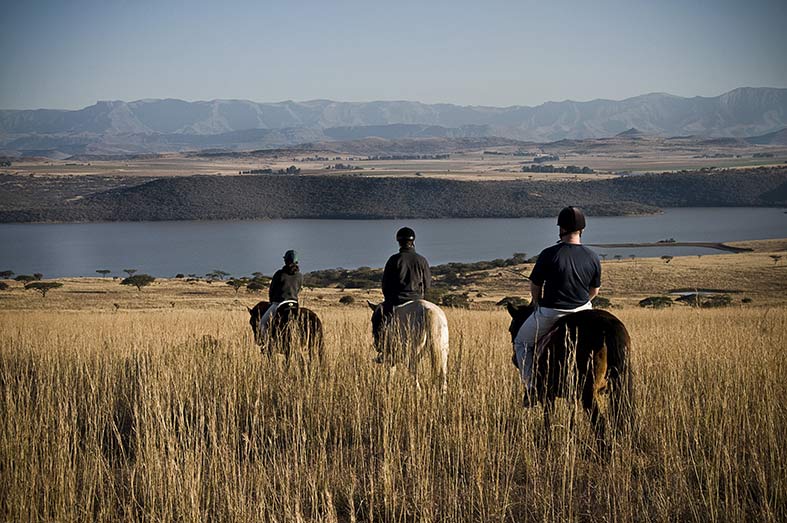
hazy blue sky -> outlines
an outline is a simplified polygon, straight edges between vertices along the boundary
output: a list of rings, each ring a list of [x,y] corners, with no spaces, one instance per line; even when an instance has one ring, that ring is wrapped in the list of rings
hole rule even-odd
[[[399,100],[485,105],[536,105],[549,100],[608,98],[618,99],[656,91],[686,96],[714,96],[739,86],[787,87],[787,0],[713,1],[617,1],[591,0],[513,1],[306,1],[64,0],[0,1],[0,108],[78,108],[102,99],[180,98],[188,100],[230,98],[271,101],[325,98],[348,101]]]

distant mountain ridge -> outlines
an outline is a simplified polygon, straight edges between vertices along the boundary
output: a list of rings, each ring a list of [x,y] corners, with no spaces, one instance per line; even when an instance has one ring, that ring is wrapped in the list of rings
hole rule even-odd
[[[739,88],[719,96],[686,98],[660,93],[653,93],[617,101],[607,100],[548,102],[535,107],[519,106],[504,107],[464,106],[403,101],[341,102],[322,100],[299,102],[258,103],[244,100],[218,100],[189,102],[173,99],[140,100],[131,102],[103,101],[79,110],[0,110],[0,149],[7,151],[27,151],[53,148],[72,154],[91,151],[146,152],[222,146],[277,147],[309,142],[361,139],[371,137],[392,139],[430,137],[496,137],[537,142],[622,136],[633,129],[638,133],[663,136],[696,135],[711,137],[746,137],[776,132],[787,127],[787,88]]]

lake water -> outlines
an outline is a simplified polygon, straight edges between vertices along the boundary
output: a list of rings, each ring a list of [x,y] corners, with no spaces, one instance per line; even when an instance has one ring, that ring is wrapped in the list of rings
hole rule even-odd
[[[95,269],[109,269],[119,276],[126,267],[159,277],[170,277],[178,273],[203,275],[217,268],[238,276],[258,271],[269,275],[280,267],[283,253],[290,248],[298,249],[303,271],[335,267],[354,268],[361,266],[382,267],[389,255],[396,251],[395,230],[407,224],[417,232],[416,248],[434,265],[452,261],[476,261],[510,257],[513,252],[524,252],[531,257],[557,240],[556,218],[523,218],[516,219],[364,220],[301,220],[95,223],[91,224],[0,224],[0,270],[14,270],[17,274],[40,272],[48,278],[71,276],[96,276]],[[620,243],[653,242],[669,238],[679,241],[707,241],[716,242],[787,237],[787,215],[782,208],[670,208],[660,215],[632,217],[589,217],[583,243]],[[705,248],[665,246],[630,249],[594,249],[609,256],[639,256],[715,254],[722,252]]]

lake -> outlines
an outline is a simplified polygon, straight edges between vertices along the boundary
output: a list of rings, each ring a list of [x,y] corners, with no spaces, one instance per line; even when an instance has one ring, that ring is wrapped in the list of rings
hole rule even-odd
[[[13,270],[18,274],[39,272],[50,278],[69,276],[96,276],[95,269],[111,269],[114,275],[123,275],[122,269],[130,268],[159,277],[171,277],[177,273],[202,275],[218,268],[237,276],[248,275],[255,271],[271,274],[281,265],[283,253],[291,247],[299,251],[303,271],[337,267],[354,268],[361,266],[382,267],[389,255],[396,251],[395,231],[406,224],[417,231],[416,248],[434,265],[452,261],[476,261],[510,257],[515,251],[535,255],[557,240],[556,218],[522,218],[515,219],[361,220],[301,220],[95,223],[87,224],[0,224],[0,270]],[[787,215],[782,208],[676,208],[658,215],[629,217],[590,217],[582,242],[602,244],[648,242],[663,240],[716,242],[787,237]],[[594,248],[598,252],[613,256],[639,256],[718,254],[722,252],[714,249],[664,246],[623,249]]]

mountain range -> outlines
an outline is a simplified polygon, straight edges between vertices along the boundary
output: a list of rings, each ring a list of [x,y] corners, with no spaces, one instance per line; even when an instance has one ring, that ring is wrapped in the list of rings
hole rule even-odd
[[[497,137],[513,140],[537,142],[610,137],[634,128],[645,134],[662,136],[745,137],[776,133],[787,127],[787,88],[739,88],[719,96],[685,98],[662,93],[653,93],[618,101],[601,99],[584,102],[548,102],[535,107],[519,106],[504,107],[464,106],[403,101],[347,102],[323,101],[260,103],[242,100],[187,101],[172,99],[125,101],[103,101],[79,110],[0,110],[0,154],[121,154],[225,148],[235,150],[289,146],[306,143],[354,140],[376,137],[390,139],[415,138],[472,138]]]

